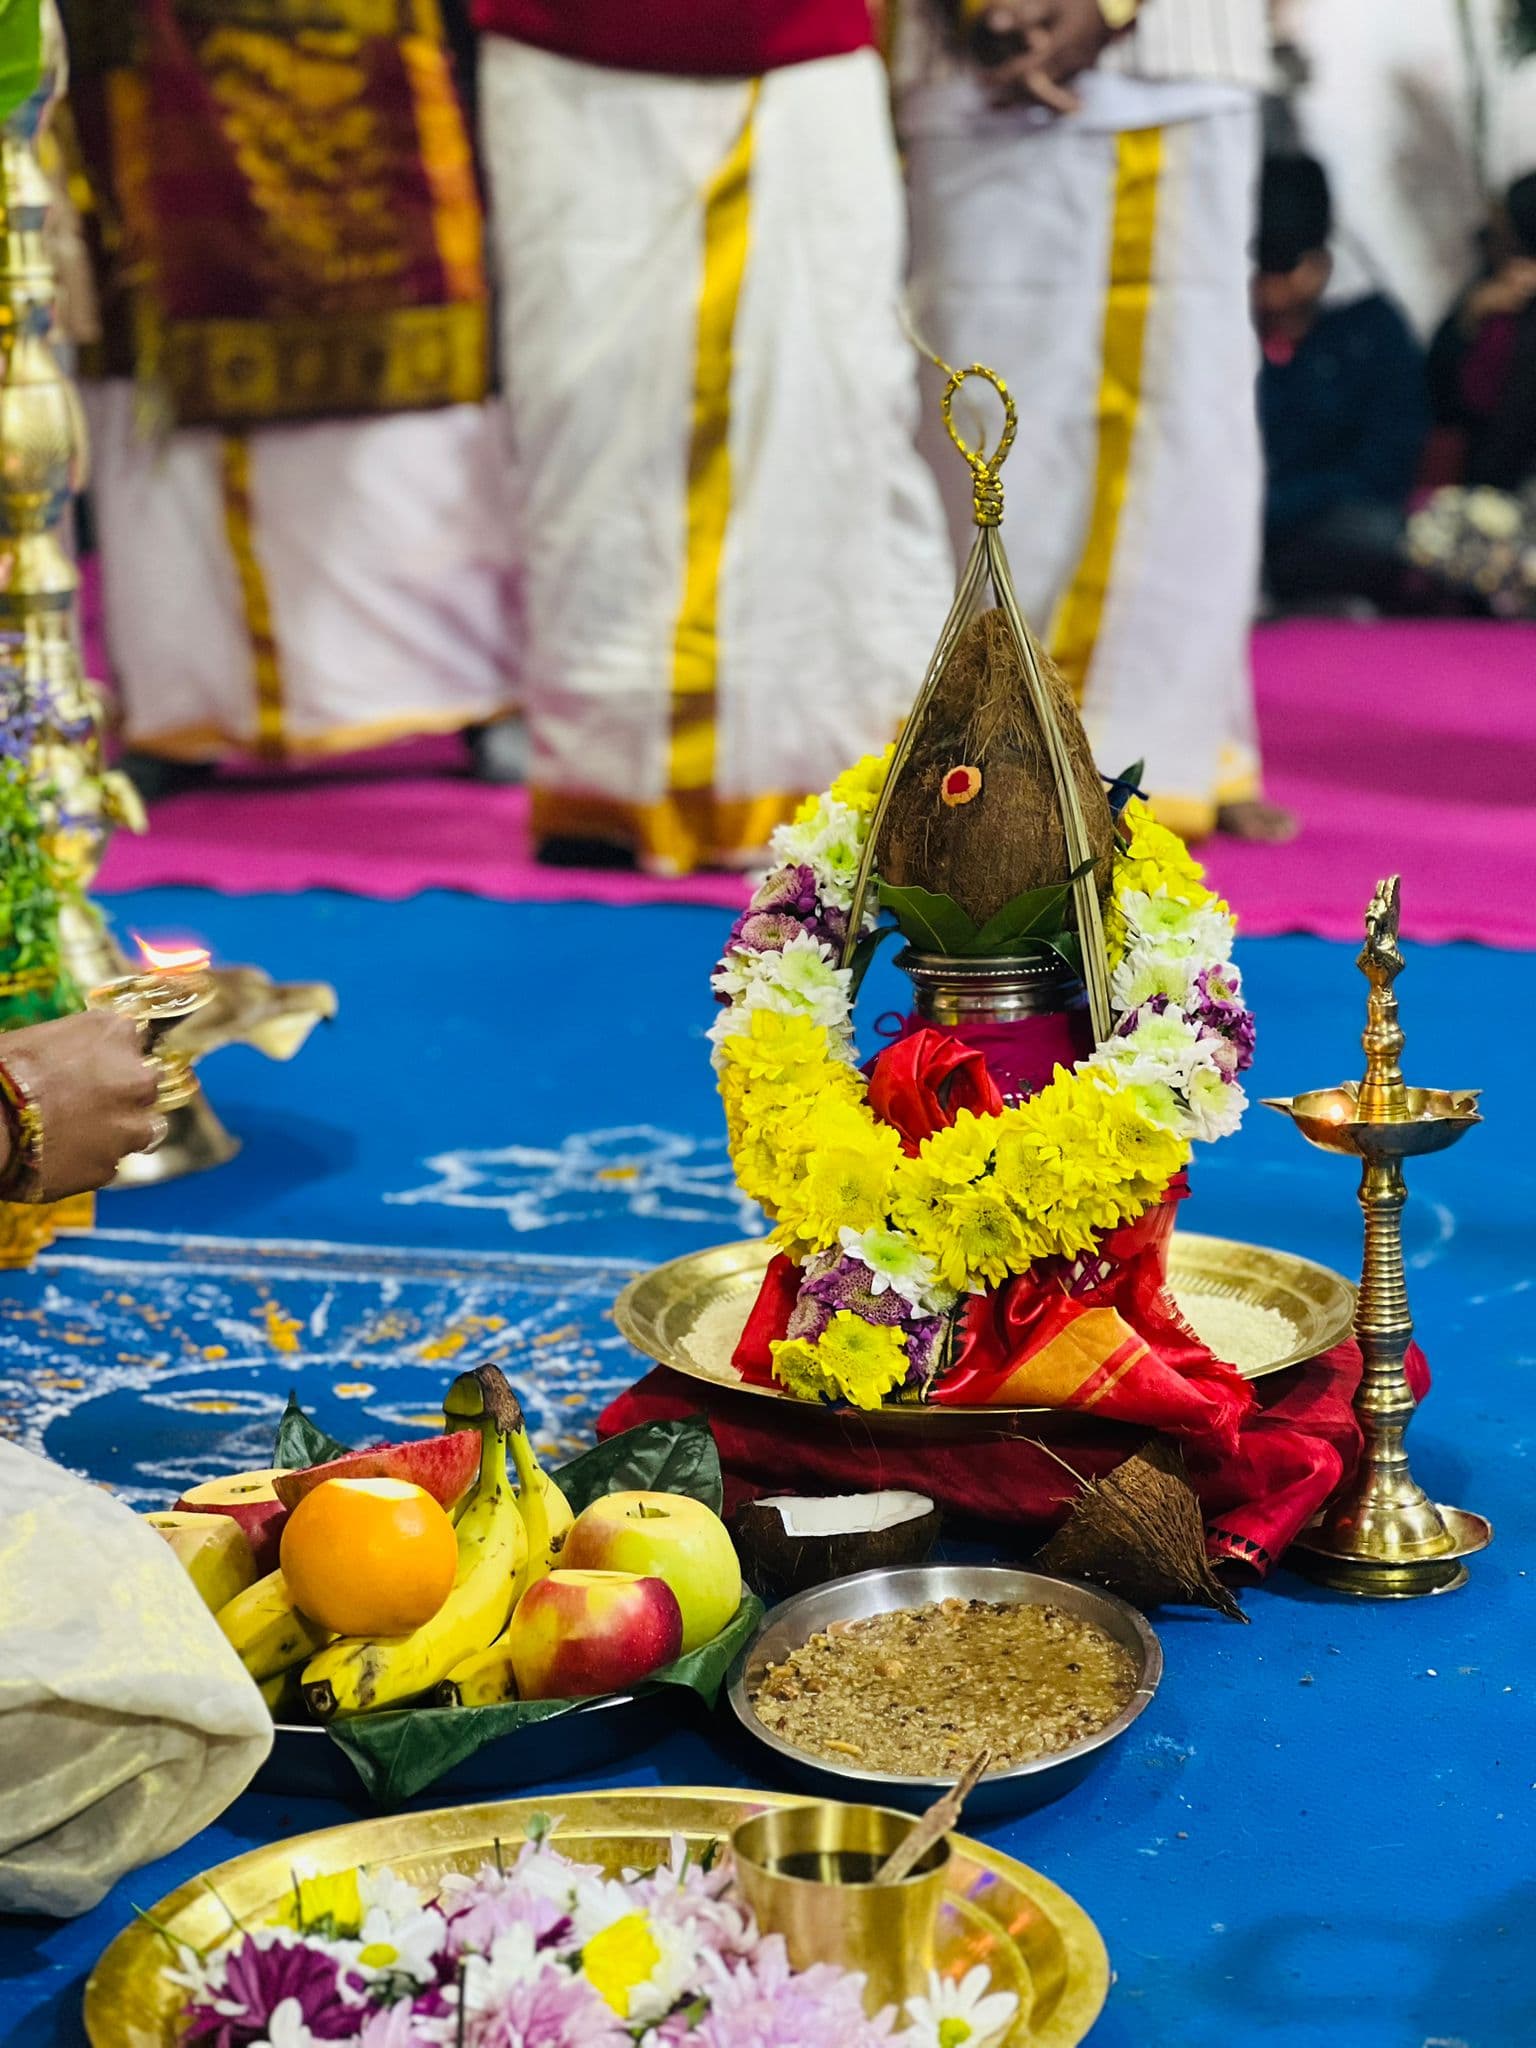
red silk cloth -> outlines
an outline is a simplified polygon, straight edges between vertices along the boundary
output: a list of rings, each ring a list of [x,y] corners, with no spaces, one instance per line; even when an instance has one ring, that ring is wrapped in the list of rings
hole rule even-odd
[[[1072,1479],[1037,1441],[986,1439],[984,1420],[973,1438],[918,1440],[877,1435],[856,1411],[826,1409],[809,1416],[735,1392],[716,1392],[665,1368],[656,1368],[609,1406],[597,1425],[602,1438],[645,1422],[680,1419],[706,1412],[725,1470],[728,1514],[744,1501],[777,1490],[825,1494],[893,1488],[913,1490],[937,1501],[949,1513],[1008,1529],[1053,1527],[1064,1519],[1077,1491]],[[1262,1577],[1356,1465],[1362,1440],[1351,1407],[1360,1372],[1359,1347],[1350,1339],[1317,1359],[1257,1387],[1258,1398],[1231,1453],[1185,1442],[1189,1471],[1207,1518],[1207,1550],[1215,1560],[1243,1564]],[[1057,1456],[1084,1478],[1104,1476],[1136,1448],[1145,1431],[1060,1418],[1038,1429],[1033,1418],[1005,1425],[1048,1439]],[[1428,1370],[1416,1345],[1408,1353],[1409,1378],[1418,1399],[1428,1390]]]

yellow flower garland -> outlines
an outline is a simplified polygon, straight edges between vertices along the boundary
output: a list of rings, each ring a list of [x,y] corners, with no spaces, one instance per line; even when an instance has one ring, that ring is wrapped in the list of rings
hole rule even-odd
[[[838,1245],[840,1231],[895,1226],[954,1293],[981,1292],[1049,1257],[1087,1255],[1102,1236],[1154,1207],[1190,1156],[1190,1142],[1175,1129],[1173,1094],[1161,1082],[1135,1082],[1101,1064],[1061,1068],[1038,1094],[991,1117],[963,1111],[908,1158],[895,1131],[874,1116],[847,1037],[799,1010],[748,1005],[718,1040],[717,1063],[737,1181],[774,1218],[773,1241],[801,1263]],[[905,1355],[900,1332],[842,1311],[816,1341],[784,1340],[774,1346],[775,1374],[807,1395],[835,1390],[861,1406],[874,1406],[903,1379]],[[1119,964],[1131,937],[1125,904],[1139,895],[1229,917],[1184,846],[1134,798],[1125,809],[1105,925],[1112,967]],[[890,750],[844,772],[824,799],[811,799],[796,824],[816,828],[829,803],[855,815],[861,843],[888,768]]]

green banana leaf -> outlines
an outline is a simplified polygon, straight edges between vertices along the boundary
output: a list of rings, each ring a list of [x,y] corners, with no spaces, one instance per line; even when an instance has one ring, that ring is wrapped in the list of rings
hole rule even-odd
[[[569,1713],[587,1703],[579,1700],[513,1702],[481,1708],[417,1708],[332,1722],[326,1731],[352,1762],[370,1795],[381,1804],[395,1804],[424,1790],[486,1744],[514,1735],[525,1727]],[[755,1632],[765,1610],[755,1595],[747,1593],[731,1622],[712,1640],[653,1675],[633,1691],[637,1699],[669,1686],[689,1688],[713,1708],[733,1662]]]
[[[41,66],[41,0],[0,0],[0,122],[5,119],[30,96],[38,82]]]
[[[683,1494],[703,1502],[718,1515],[723,1507],[723,1484],[718,1451],[706,1418],[698,1416],[677,1421],[644,1424],[602,1442],[577,1457],[553,1475],[575,1515],[596,1499],[613,1492],[650,1491]]]
[[[291,1389],[287,1404],[279,1425],[273,1456],[273,1467],[282,1470],[303,1470],[348,1455],[350,1447],[330,1436],[304,1413]]]

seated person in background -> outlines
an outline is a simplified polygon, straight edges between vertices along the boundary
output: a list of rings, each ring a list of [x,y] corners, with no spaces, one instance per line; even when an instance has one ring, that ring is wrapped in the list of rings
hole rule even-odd
[[[1423,355],[1396,305],[1379,293],[1331,307],[1321,303],[1332,272],[1330,193],[1322,165],[1307,155],[1270,156],[1262,174],[1254,308],[1264,355],[1258,400],[1267,464],[1265,579],[1271,595],[1282,604],[1356,597],[1389,607],[1397,600],[1402,579],[1405,512],[1429,426]]]
[[[1466,435],[1465,483],[1513,492],[1536,475],[1536,171],[1513,182],[1496,212],[1487,239],[1488,261],[1483,274],[1458,298],[1435,335],[1429,355],[1430,394],[1437,422],[1460,429]]]
[[[1454,305],[1435,336],[1429,359],[1430,389],[1438,421],[1464,435],[1463,484],[1439,489],[1409,524],[1410,557],[1441,586],[1476,611],[1509,618],[1536,618],[1536,172],[1511,184],[1489,227],[1485,270]]]

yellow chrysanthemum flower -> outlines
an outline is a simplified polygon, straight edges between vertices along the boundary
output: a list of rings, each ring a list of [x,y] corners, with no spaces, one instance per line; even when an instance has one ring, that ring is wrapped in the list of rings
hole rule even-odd
[[[862,1409],[877,1409],[886,1395],[900,1385],[909,1370],[904,1335],[896,1326],[871,1324],[851,1311],[838,1311],[817,1343],[818,1358],[827,1375],[851,1404]]]
[[[300,1930],[327,1930],[331,1939],[352,1939],[359,1934],[364,1916],[356,1868],[338,1873],[294,1878],[294,1883],[268,1924]]]
[[[823,1369],[817,1345],[805,1339],[774,1340],[770,1345],[771,1369],[775,1378],[795,1397],[806,1400],[835,1399],[839,1390]]]
[[[1007,1200],[994,1178],[966,1187],[951,1189],[936,1210],[932,1242],[919,1247],[934,1259],[943,1283],[958,1291],[975,1291],[984,1286],[996,1286],[1012,1274],[1024,1271],[1048,1247],[1048,1241],[1028,1224]]]
[[[814,1081],[830,1059],[826,1030],[802,1012],[782,1012],[760,1008],[749,1015],[746,1030],[725,1038],[720,1049],[725,1066],[734,1067],[750,1078],[782,1083],[802,1078]]]
[[[1227,906],[1204,884],[1204,871],[1177,834],[1158,823],[1144,803],[1132,797],[1123,815],[1130,843],[1118,853],[1115,872],[1115,890],[1136,889],[1155,895],[1160,887],[1173,899],[1193,907],[1212,906],[1226,914]],[[1118,911],[1112,908],[1109,923],[1118,918]]]
[[[1107,1089],[1100,1115],[1099,1133],[1106,1166],[1117,1181],[1134,1183],[1138,1190],[1153,1189],[1159,1194],[1190,1159],[1190,1143],[1170,1128],[1164,1118],[1148,1115],[1145,1097],[1169,1091],[1133,1084]]]
[[[610,1924],[586,1942],[581,1953],[581,1971],[599,1995],[621,2019],[628,2017],[633,1992],[648,1981],[663,1955],[644,1913],[632,1913]]]
[[[998,1118],[978,1116],[969,1110],[961,1109],[952,1125],[934,1133],[920,1146],[919,1159],[939,1186],[945,1188],[965,1186],[989,1172],[999,1129]]]
[[[834,800],[845,804],[863,816],[872,815],[883,790],[894,751],[894,744],[887,746],[882,753],[867,755],[837,777],[831,785],[830,794]]]
[[[801,1234],[822,1246],[834,1246],[843,1227],[861,1231],[884,1223],[889,1213],[900,1146],[895,1132],[869,1118],[858,1143],[845,1141],[813,1150],[804,1157],[803,1170],[784,1195],[783,1219]]]

